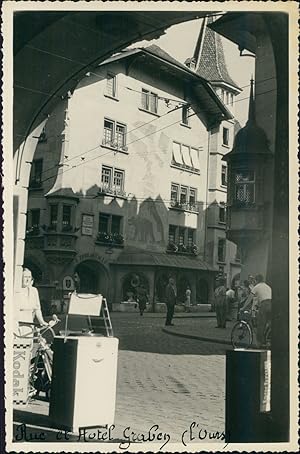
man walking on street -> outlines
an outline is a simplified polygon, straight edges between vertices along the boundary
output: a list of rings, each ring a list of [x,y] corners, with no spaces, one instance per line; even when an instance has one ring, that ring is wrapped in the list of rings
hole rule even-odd
[[[166,288],[166,300],[167,312],[165,325],[168,326],[173,326],[172,320],[174,313],[175,304],[176,304],[177,293],[174,279],[173,278],[169,278],[169,282]]]
[[[216,328],[226,328],[227,307],[226,300],[226,294],[225,279],[221,277],[217,279],[217,286],[215,290],[215,306],[216,312],[217,324]]]

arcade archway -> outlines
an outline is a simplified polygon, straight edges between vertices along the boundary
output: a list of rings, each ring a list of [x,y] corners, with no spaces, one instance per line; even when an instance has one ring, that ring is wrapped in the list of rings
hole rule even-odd
[[[88,293],[101,294],[107,296],[109,288],[109,278],[108,273],[106,269],[103,265],[98,262],[94,260],[86,260],[77,265],[74,272],[78,273],[80,281],[79,291],[82,293]]]

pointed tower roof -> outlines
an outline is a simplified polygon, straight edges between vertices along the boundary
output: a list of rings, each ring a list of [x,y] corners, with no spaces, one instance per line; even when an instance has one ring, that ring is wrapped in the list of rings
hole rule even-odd
[[[242,128],[236,133],[233,146],[232,151],[226,154],[222,159],[227,161],[229,157],[237,156],[236,157],[243,155],[244,156],[258,155],[259,154],[263,155],[267,155],[271,153],[269,148],[269,144],[267,136],[263,128],[259,127],[256,122],[255,108],[254,89],[254,82],[251,78],[249,104],[248,119],[246,125]]]
[[[214,21],[212,17],[205,17],[202,22],[197,42],[195,48],[193,58],[196,63],[196,71],[200,76],[213,83],[225,83],[235,90],[241,91],[239,87],[229,74],[226,63],[223,46],[220,35],[207,26]]]

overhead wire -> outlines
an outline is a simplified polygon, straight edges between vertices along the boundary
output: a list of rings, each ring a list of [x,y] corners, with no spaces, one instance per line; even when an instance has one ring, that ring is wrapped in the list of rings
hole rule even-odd
[[[23,155],[25,147],[26,140],[30,133],[31,128],[38,117],[41,113],[43,109],[47,104],[49,100],[47,100],[38,110],[38,111],[34,116],[28,128],[28,132],[25,137],[25,139],[21,148],[18,148],[17,154],[16,165],[17,170],[16,175],[16,182],[19,181],[21,169],[20,164],[22,160]],[[58,96],[57,94],[63,87],[66,83],[76,79],[73,78],[80,73],[84,67],[87,69],[96,65],[99,60],[99,56],[93,60],[86,63],[82,63],[72,59],[72,62],[77,62],[82,68],[82,69],[78,69],[60,85],[56,88],[55,92],[48,95],[50,99]],[[143,20],[143,23],[150,26],[150,30],[141,34],[139,31],[136,36],[131,38],[128,42],[124,43],[124,48],[130,46],[133,42],[137,42],[138,38],[142,38],[146,39],[150,35],[157,32],[165,30],[166,26],[165,24],[158,27],[153,26],[153,24],[150,24]],[[107,53],[101,56],[105,59],[105,55],[107,59],[111,56]],[[67,57],[61,56],[58,53],[57,56],[62,58],[67,59]],[[95,30],[90,29],[90,27],[86,27],[92,32],[95,32]],[[101,37],[102,37],[102,33],[96,31]],[[42,49],[36,48],[38,50],[42,52]],[[51,54],[49,51],[45,51],[50,55]],[[81,26],[77,23],[76,23],[77,26]]]
[[[143,123],[140,125],[128,131],[124,135],[126,138],[130,133],[147,125],[162,118],[172,112],[184,106],[194,106],[187,102],[178,100],[174,100],[170,99],[170,101],[175,102],[182,105],[181,106],[177,106],[169,111],[153,119],[148,122]],[[103,143],[99,143],[94,147],[84,152],[74,156],[68,160],[68,163],[76,158],[81,157],[93,151],[102,146],[110,146],[113,140]],[[142,91],[138,90],[135,90],[130,87],[125,86],[121,84],[118,84],[118,88],[120,86],[127,89],[142,95]],[[51,170],[60,166],[57,164],[43,171],[42,174],[48,173]],[[248,97],[236,100],[235,103],[249,99]],[[274,78],[267,78],[263,80],[256,82],[256,84],[269,80]],[[159,99],[164,100],[169,100],[169,98],[160,96]],[[205,113],[206,111],[205,109],[201,109],[201,113]],[[240,88],[245,88],[251,85],[249,84]],[[222,103],[226,106],[230,106],[231,104]],[[100,79],[105,81],[106,76]],[[50,135],[46,138],[54,137]],[[60,137],[57,134],[55,137]]]
[[[116,150],[112,149],[105,153],[98,155],[95,157],[88,160],[85,160],[70,168],[66,169],[62,169],[62,171],[43,180],[42,179],[42,183],[43,183],[57,176],[79,167],[83,165],[105,156],[108,154],[114,153],[118,153],[118,150]],[[132,145],[131,144],[144,139],[161,131],[181,122],[181,120],[176,120],[175,122],[171,123],[160,128],[140,138],[138,138],[126,144],[126,146]],[[269,90],[265,92],[260,93],[255,96],[257,96],[269,93],[277,90],[275,89],[271,90]],[[187,117],[189,118],[195,115],[202,113],[202,109],[201,111],[196,111]],[[245,100],[245,99],[249,99],[249,97],[236,101],[236,103]],[[94,151],[97,148],[102,145],[98,145],[97,147],[93,148]],[[92,150],[87,150],[85,154],[89,152]],[[79,155],[83,157],[84,154]],[[234,128],[234,124],[233,126],[230,128]]]

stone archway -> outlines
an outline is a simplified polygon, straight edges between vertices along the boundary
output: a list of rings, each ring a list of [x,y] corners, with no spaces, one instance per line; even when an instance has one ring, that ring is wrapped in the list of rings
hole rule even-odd
[[[155,300],[158,302],[165,302],[165,290],[169,280],[170,274],[169,272],[165,271],[161,271],[157,273],[155,280]]]
[[[107,297],[109,290],[109,278],[107,269],[100,263],[93,259],[80,262],[76,267],[74,271],[78,274],[80,280],[80,284],[79,291],[82,293],[88,293],[101,294]]]
[[[138,286],[142,286],[146,289],[148,294],[149,294],[149,281],[147,277],[142,273],[141,273],[132,272],[125,275],[122,280],[122,300],[125,301],[133,301],[135,300],[136,290]]]
[[[190,287],[191,289],[191,283],[187,276],[185,274],[177,276],[177,281],[176,283],[177,287],[177,301],[180,303],[184,303],[186,298],[186,295],[185,297],[187,287]]]

